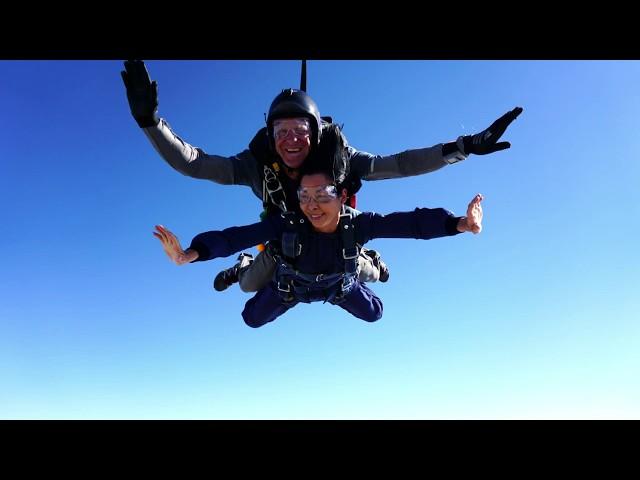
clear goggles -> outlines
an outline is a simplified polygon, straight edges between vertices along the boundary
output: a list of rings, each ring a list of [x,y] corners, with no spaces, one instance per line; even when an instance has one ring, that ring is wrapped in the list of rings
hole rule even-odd
[[[297,138],[302,138],[309,137],[311,133],[310,124],[308,119],[301,118],[301,119],[290,120],[286,122],[274,122],[274,137],[279,140],[287,138],[290,133]]]
[[[325,186],[309,187],[299,187],[297,191],[298,199],[301,204],[308,204],[312,199],[317,203],[329,203],[338,197],[337,189],[335,185],[323,185]]]

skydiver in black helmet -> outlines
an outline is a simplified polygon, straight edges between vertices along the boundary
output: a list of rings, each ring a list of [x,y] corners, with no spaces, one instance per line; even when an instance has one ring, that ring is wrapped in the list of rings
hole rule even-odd
[[[158,116],[158,83],[151,80],[143,61],[125,61],[122,74],[132,115],[160,156],[173,168],[183,174],[195,178],[210,180],[220,184],[249,186],[257,197],[262,200],[266,212],[276,209],[294,211],[299,209],[296,193],[298,188],[300,168],[322,150],[322,134],[331,121],[326,116],[323,120],[316,104],[308,94],[300,90],[284,89],[272,102],[266,120],[267,125],[259,130],[246,149],[236,155],[229,157],[208,154],[203,149],[192,146],[175,134],[165,119]],[[464,160],[471,154],[484,155],[509,148],[511,143],[498,141],[512,121],[522,112],[522,107],[516,107],[499,118],[486,129],[475,135],[460,136],[454,141],[386,156],[375,155],[347,146],[350,169],[350,177],[346,184],[348,195],[353,195],[360,186],[360,180],[378,180],[407,177],[428,173]],[[263,288],[272,278],[275,268],[272,251],[269,247],[259,253],[254,260],[249,254],[241,254],[236,265],[218,274],[214,283],[216,290],[223,290],[237,280],[244,292],[255,292]],[[389,276],[388,269],[376,251],[363,249],[358,258],[358,277],[361,282],[386,281]]]

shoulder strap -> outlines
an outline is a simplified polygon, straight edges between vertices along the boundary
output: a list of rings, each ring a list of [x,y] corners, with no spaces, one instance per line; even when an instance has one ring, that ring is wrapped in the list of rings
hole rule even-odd
[[[354,225],[352,221],[351,213],[347,211],[342,206],[342,211],[340,215],[339,226],[343,244],[343,258],[345,261],[345,274],[355,274],[357,267],[357,260],[359,253],[355,240],[355,234]]]
[[[282,211],[287,211],[286,204],[286,196],[279,177],[280,167],[270,147],[268,137],[267,128],[263,126],[256,134],[249,144],[249,149],[257,162],[257,168],[263,179],[263,192],[262,199],[264,208],[269,209],[269,205],[274,205]]]
[[[263,205],[266,209],[271,204],[275,205],[283,212],[287,212],[286,201],[286,195],[278,175],[279,167],[276,161],[270,166],[264,164],[263,171]]]
[[[303,227],[306,220],[293,211],[286,211],[281,213],[281,217],[285,220],[285,228],[281,238],[281,249],[284,256],[290,259],[294,259],[301,254],[302,249]]]

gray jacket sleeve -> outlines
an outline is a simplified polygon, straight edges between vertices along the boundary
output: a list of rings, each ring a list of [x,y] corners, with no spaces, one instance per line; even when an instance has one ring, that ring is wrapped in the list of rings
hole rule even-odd
[[[155,149],[170,166],[182,174],[195,178],[211,180],[216,183],[228,185],[244,185],[252,187],[257,196],[261,198],[261,180],[259,176],[255,158],[249,150],[245,150],[237,155],[230,157],[208,154],[200,148],[194,147],[187,143],[174,133],[169,125],[164,119],[160,119],[159,125],[152,127],[144,128],[143,131]]]
[[[400,153],[386,156],[375,155],[365,152],[356,150],[350,146],[351,156],[351,169],[364,180],[379,180],[414,176],[434,171],[452,163],[466,159],[468,157],[459,151],[444,157],[441,143],[431,147],[404,151]]]

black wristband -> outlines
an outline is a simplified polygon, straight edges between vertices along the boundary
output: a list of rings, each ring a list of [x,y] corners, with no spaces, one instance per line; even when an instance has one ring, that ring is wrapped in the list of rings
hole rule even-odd
[[[442,145],[442,155],[446,157],[452,154],[459,152],[458,146],[457,146],[456,142],[449,142]],[[459,153],[463,153],[465,152],[461,152]]]

